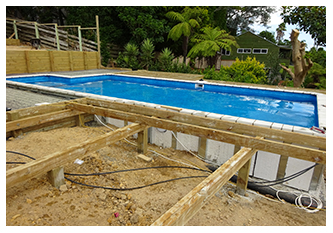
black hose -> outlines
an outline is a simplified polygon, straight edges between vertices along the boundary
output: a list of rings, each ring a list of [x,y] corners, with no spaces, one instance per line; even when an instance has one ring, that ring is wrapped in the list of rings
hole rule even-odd
[[[13,151],[6,151],[6,153],[11,153],[20,155],[24,156],[33,160],[37,160],[36,159],[25,154]]]
[[[184,179],[195,178],[199,178],[206,177],[208,176],[190,176],[186,177],[181,177],[167,180],[161,181],[154,183],[146,185],[134,187],[128,188],[116,188],[100,186],[86,184],[79,182],[73,180],[66,177],[64,178],[71,182],[81,185],[94,188],[100,188],[112,190],[117,191],[128,191],[132,190],[139,189],[151,186],[168,182]]]
[[[284,178],[272,181],[262,182],[258,182],[248,181],[247,188],[258,192],[263,195],[270,195],[274,197],[274,198],[278,198],[282,199],[287,202],[293,204],[295,204],[295,200],[297,197],[297,195],[287,192],[280,192],[277,197],[277,191],[269,186],[277,185],[295,178],[303,174],[311,169],[315,166],[318,164],[316,164],[312,166],[296,173]],[[312,203],[310,207],[311,199],[307,197],[303,197],[301,200],[302,205],[305,206],[309,206],[309,208],[317,208],[318,206],[316,202],[312,202]],[[228,180],[236,184],[237,182],[237,177],[238,176],[234,175]],[[214,170],[218,169],[212,166],[207,166],[211,171],[216,171]],[[272,184],[264,185],[258,185],[258,183],[270,183]]]

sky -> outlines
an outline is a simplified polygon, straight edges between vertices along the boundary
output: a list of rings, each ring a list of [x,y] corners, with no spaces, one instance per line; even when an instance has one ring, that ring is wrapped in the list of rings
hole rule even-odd
[[[262,31],[266,30],[274,33],[274,34],[276,38],[276,28],[277,30],[279,24],[283,22],[282,17],[281,19],[280,13],[283,11],[278,9],[282,8],[279,6],[277,6],[276,9],[279,10],[275,13],[271,15],[271,19],[269,24],[268,22],[268,26],[271,28],[265,28],[267,27],[263,26],[257,24],[251,27],[259,34]],[[311,49],[314,45],[314,41],[308,33],[304,33],[306,32],[300,30],[300,34],[298,38],[299,40],[300,41],[305,40],[306,44],[307,42],[307,47],[306,49],[307,51]],[[292,25],[286,24],[286,29],[285,34],[283,39],[287,39],[290,40],[290,34],[292,30],[296,28],[296,25]]]

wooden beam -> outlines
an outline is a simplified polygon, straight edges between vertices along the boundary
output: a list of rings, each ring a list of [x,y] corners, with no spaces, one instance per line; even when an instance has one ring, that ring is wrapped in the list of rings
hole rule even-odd
[[[185,196],[153,223],[152,226],[181,225],[185,225],[206,203],[235,173],[242,166],[249,160],[256,151],[255,149],[247,148],[243,148],[239,151],[220,167]]]
[[[219,130],[200,126],[192,125],[185,123],[177,122],[154,117],[145,116],[137,114],[108,109],[100,107],[96,107],[75,103],[68,103],[67,108],[93,114],[119,119],[145,124],[151,126],[193,135],[206,138],[229,143],[246,147],[251,147],[259,150],[276,153],[309,161],[319,163],[326,163],[326,152],[324,151],[291,144],[285,143],[259,138],[255,138],[250,136],[238,134],[232,132]]]
[[[326,149],[326,138],[322,137],[303,134],[299,133],[280,130],[258,126],[251,125],[221,120],[181,113],[173,111],[169,111],[136,105],[113,102],[102,100],[97,100],[88,98],[84,100],[89,104],[96,106],[109,108],[127,112],[158,117],[160,118],[177,121],[185,123],[217,129],[226,130],[232,132],[255,136],[259,136],[289,143],[293,143],[301,145],[310,146],[322,149]]]
[[[7,122],[6,125],[6,132],[12,131],[32,126],[45,123],[48,122],[58,120],[69,117],[74,116],[76,116],[80,114],[84,114],[83,112],[75,111],[67,109],[68,110],[64,110],[56,112],[49,113],[41,115],[34,116],[12,121]]]
[[[57,152],[35,160],[31,162],[27,163],[11,169],[6,172],[6,187],[9,188],[30,179],[37,177],[50,171],[56,168],[64,165],[78,158],[82,158],[92,152],[109,145],[143,130],[148,126],[134,123],[130,125],[116,130],[93,139],[87,140],[83,142],[68,148],[62,151]]]

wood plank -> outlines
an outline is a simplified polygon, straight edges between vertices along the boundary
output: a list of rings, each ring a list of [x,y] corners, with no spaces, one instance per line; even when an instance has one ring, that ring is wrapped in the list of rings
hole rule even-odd
[[[87,98],[88,104],[96,106],[104,107],[135,113],[152,116],[191,124],[201,126],[223,130],[227,130],[231,132],[240,133],[248,135],[259,136],[272,139],[286,142],[290,143],[292,142],[300,145],[311,146],[322,149],[326,149],[326,138],[298,133],[268,128],[264,127],[232,122],[221,120],[187,114],[177,112],[158,109],[128,104],[107,101]]]
[[[124,120],[127,120],[133,122],[142,123],[150,126],[179,132],[215,140],[229,143],[246,147],[251,147],[259,150],[276,153],[317,163],[326,163],[326,152],[321,150],[314,149],[296,145],[264,139],[255,138],[250,136],[233,133],[234,132],[225,131],[184,123],[148,116],[108,109],[100,107],[95,107],[72,102],[67,105],[67,108],[92,114]]]
[[[135,123],[130,125],[116,130],[93,139],[90,139],[61,151],[51,154],[39,159],[34,160],[30,162],[11,169],[6,172],[6,187],[9,188],[13,186],[21,183],[27,180],[37,177],[46,173],[51,170],[64,165],[78,158],[82,158],[92,152],[109,145],[143,130],[148,126],[144,125]]]
[[[18,120],[6,122],[6,132],[8,132],[36,125],[41,124],[48,122],[57,120],[68,117],[75,116],[81,114],[83,114],[83,112],[76,111],[70,110],[64,110],[53,113],[49,113],[41,115],[26,118]]]
[[[247,148],[243,148],[230,158],[227,162],[220,166],[217,170],[204,180],[171,208],[166,212],[151,225],[154,226],[158,226],[175,225],[182,226],[186,224],[206,203],[235,173],[242,166],[249,160],[256,151],[255,149]]]
[[[71,116],[73,117],[69,117],[54,121],[36,125],[22,129],[22,133],[26,133],[38,131],[46,131],[59,128],[70,127],[76,126],[76,117],[78,116]],[[89,122],[94,120],[94,116],[90,114],[82,114],[81,117],[83,122]],[[12,136],[11,133],[12,132],[6,132],[6,138]]]

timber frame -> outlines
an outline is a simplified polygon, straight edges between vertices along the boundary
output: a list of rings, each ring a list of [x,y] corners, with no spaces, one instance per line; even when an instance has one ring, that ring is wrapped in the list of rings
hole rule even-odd
[[[36,177],[48,173],[51,182],[56,186],[55,181],[51,177],[61,177],[62,168],[65,164],[78,158],[82,158],[90,153],[134,134],[138,133],[137,145],[139,153],[145,153],[147,149],[147,128],[156,127],[197,136],[204,139],[211,139],[236,145],[235,153],[230,159],[204,180],[153,223],[152,225],[185,225],[216,192],[238,171],[237,192],[245,194],[249,172],[249,166],[252,155],[258,150],[281,154],[287,156],[322,164],[326,164],[326,138],[322,137],[279,130],[257,126],[214,119],[182,113],[169,109],[161,109],[114,102],[99,99],[83,98],[67,101],[6,112],[6,137],[15,137],[26,132],[40,130],[47,130],[60,127],[69,127],[93,120],[95,115],[114,118],[133,123],[124,127],[78,144],[66,149],[11,169],[6,172],[6,187],[9,188]]]

